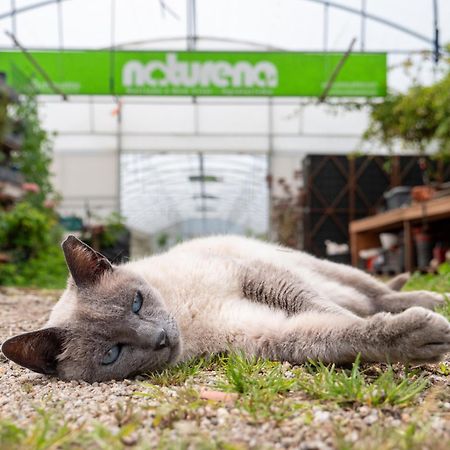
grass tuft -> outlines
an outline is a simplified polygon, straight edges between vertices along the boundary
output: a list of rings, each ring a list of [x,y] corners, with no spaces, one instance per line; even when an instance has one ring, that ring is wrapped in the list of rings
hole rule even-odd
[[[283,367],[280,363],[257,358],[250,358],[240,353],[231,353],[221,359],[226,382],[219,383],[219,388],[229,392],[235,392],[241,394],[238,401],[238,405],[248,412],[255,419],[269,419],[280,420],[291,415],[296,410],[304,406],[298,403],[287,402],[286,396],[281,395],[293,390],[296,384],[296,379],[286,377]]]
[[[71,427],[65,422],[60,421],[58,415],[37,409],[37,415],[31,424],[24,428],[18,426],[6,420],[0,420],[0,450],[55,450],[64,449],[77,450],[90,449],[94,450],[101,449],[121,450],[125,448],[128,439],[136,431],[138,423],[128,423],[120,427],[118,431],[113,432],[104,425],[96,424],[87,429],[85,425],[77,427]],[[141,449],[148,448],[140,445]]]
[[[148,383],[160,386],[165,386],[165,387],[182,385],[187,381],[197,375],[200,371],[206,367],[206,362],[204,358],[199,359],[195,358],[194,359],[184,362],[172,367],[167,368],[161,371],[148,374]]]
[[[421,376],[415,380],[413,374],[408,373],[402,378],[397,377],[392,367],[388,366],[386,370],[372,380],[369,381],[360,366],[360,357],[358,356],[350,371],[345,369],[336,369],[335,365],[326,365],[322,363],[311,362],[305,365],[305,370],[295,371],[299,375],[298,384],[300,388],[313,397],[322,400],[336,401],[340,405],[358,403],[376,407],[389,405],[405,406],[413,402],[420,393],[425,390],[429,382]]]
[[[295,380],[286,378],[281,364],[277,362],[256,358],[247,357],[241,353],[231,353],[223,359],[223,364],[225,375],[227,382],[221,386],[226,390],[246,394],[259,391],[266,391],[271,394],[275,395],[289,391],[295,383]]]

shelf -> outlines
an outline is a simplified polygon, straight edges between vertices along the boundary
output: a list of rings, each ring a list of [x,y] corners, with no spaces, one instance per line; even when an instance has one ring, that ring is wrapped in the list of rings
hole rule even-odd
[[[412,231],[412,227],[415,223],[419,223],[425,219],[428,223],[445,219],[450,219],[450,196],[447,196],[407,207],[399,208],[369,217],[351,222],[349,228],[351,245],[352,265],[357,266],[359,257],[359,251],[361,250],[380,246],[378,235],[382,232],[389,231],[404,231],[405,258],[405,268],[410,271],[414,269]]]

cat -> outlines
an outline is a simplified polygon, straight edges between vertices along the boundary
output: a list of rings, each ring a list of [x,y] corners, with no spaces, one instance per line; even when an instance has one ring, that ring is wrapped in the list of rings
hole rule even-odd
[[[402,275],[388,285],[355,268],[318,259],[308,254],[272,244],[237,236],[220,236],[200,238],[179,244],[165,253],[117,266],[112,265],[106,258],[73,236],[69,236],[62,245],[70,274],[66,290],[54,307],[44,328],[10,338],[3,343],[2,350],[6,357],[31,370],[65,379],[78,379],[90,382],[124,378],[161,369],[196,356],[236,350],[248,355],[299,364],[310,359],[339,364],[352,363],[359,353],[362,360],[369,362],[408,362],[421,363],[439,361],[450,349],[450,324],[443,316],[431,311],[443,302],[443,295],[424,291],[398,292],[409,277]]]

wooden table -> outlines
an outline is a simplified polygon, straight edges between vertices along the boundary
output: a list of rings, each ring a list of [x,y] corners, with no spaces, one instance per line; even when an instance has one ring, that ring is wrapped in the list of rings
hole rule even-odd
[[[359,220],[352,221],[350,224],[350,238],[352,265],[357,266],[359,257],[359,251],[364,249],[380,247],[380,242],[378,237],[380,232],[396,232],[404,230],[405,268],[408,272],[414,269],[414,257],[412,233],[412,229],[413,225],[420,225],[424,219],[428,222],[450,219],[450,196],[449,196],[406,207],[392,210]]]

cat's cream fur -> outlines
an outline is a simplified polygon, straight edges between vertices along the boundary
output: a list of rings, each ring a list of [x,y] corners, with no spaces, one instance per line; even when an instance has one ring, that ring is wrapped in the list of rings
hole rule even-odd
[[[32,370],[55,374],[65,379],[80,378],[90,381],[125,377],[134,373],[157,369],[195,356],[239,349],[247,354],[300,363],[310,358],[335,363],[349,363],[359,354],[366,361],[404,361],[423,362],[440,360],[450,349],[450,323],[442,316],[429,310],[443,302],[441,295],[423,291],[405,293],[397,292],[408,278],[398,278],[389,286],[354,268],[317,259],[304,253],[250,239],[234,236],[217,236],[190,241],[177,246],[166,253],[115,267],[110,266],[106,259],[74,238],[70,238],[63,246],[72,278],[60,300],[54,308],[46,325],[45,336],[40,331],[12,338],[3,345],[5,355]],[[124,345],[118,361],[110,366],[101,365],[101,360],[109,348],[119,343]],[[144,309],[137,316],[129,310],[136,290],[143,292]],[[155,332],[165,329],[169,345],[156,349]],[[36,354],[30,355],[30,345]]]

